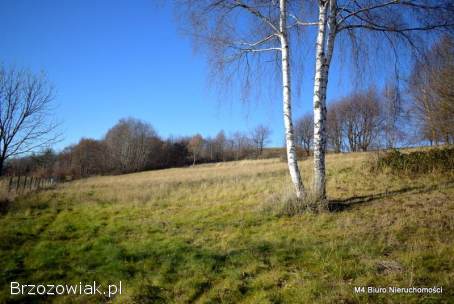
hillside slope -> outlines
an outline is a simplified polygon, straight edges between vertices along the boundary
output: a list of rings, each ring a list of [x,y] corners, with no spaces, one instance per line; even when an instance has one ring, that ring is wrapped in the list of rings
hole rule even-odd
[[[290,217],[276,215],[267,211],[275,196],[289,191],[289,179],[285,163],[278,160],[244,161],[148,172],[110,177],[96,177],[60,185],[55,189],[22,197],[8,207],[0,216],[0,302],[24,302],[24,297],[9,295],[10,282],[33,283],[74,283],[96,281],[104,285],[122,281],[122,294],[111,299],[99,296],[67,296],[31,297],[33,301],[88,303],[96,302],[133,303],[441,303],[454,303],[454,174],[429,175],[416,178],[402,177],[370,172],[366,161],[373,156],[365,153],[327,156],[329,200],[338,207],[336,213],[306,214]],[[354,292],[354,286],[443,287],[443,294],[363,294]],[[301,167],[306,185],[311,179],[311,160],[305,160]]]

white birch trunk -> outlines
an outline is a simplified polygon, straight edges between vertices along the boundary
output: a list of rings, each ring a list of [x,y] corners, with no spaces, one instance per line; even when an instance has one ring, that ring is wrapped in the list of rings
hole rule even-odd
[[[313,105],[314,109],[314,193],[317,200],[321,201],[326,198],[325,158],[326,148],[326,92],[327,88],[329,67],[334,47],[334,41],[336,33],[336,0],[319,1],[319,25],[316,46],[316,67],[314,83]]]
[[[296,194],[298,198],[303,198],[304,193],[304,189],[298,166],[297,159],[295,139],[292,119],[291,102],[291,88],[290,65],[290,52],[288,42],[288,35],[286,22],[287,20],[287,0],[280,0],[280,35],[279,35],[281,46],[281,60],[282,76],[283,98],[283,111],[285,130],[286,140],[287,158],[288,166],[292,182],[294,186]]]

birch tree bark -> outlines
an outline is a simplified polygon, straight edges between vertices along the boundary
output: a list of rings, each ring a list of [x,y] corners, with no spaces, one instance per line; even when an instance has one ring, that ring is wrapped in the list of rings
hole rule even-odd
[[[319,0],[319,22],[316,45],[316,66],[314,84],[313,104],[314,112],[314,194],[316,199],[320,201],[324,200],[326,196],[325,159],[327,137],[326,128],[326,93],[328,81],[329,68],[334,47],[334,43],[336,31],[336,0]]]
[[[295,140],[294,129],[292,120],[291,99],[291,85],[290,62],[290,51],[288,42],[287,17],[287,0],[280,0],[280,8],[279,21],[280,33],[279,37],[281,45],[281,61],[282,77],[283,111],[285,130],[286,141],[287,159],[290,176],[295,189],[296,196],[301,199],[304,193],[304,189],[297,161],[296,147]]]
[[[454,8],[451,0],[434,0],[427,3],[416,1],[406,1],[392,0],[388,1],[374,0],[353,1],[347,0],[318,0],[319,15],[316,48],[316,65],[313,100],[314,112],[314,190],[316,198],[321,201],[326,197],[325,163],[326,141],[326,94],[330,64],[334,48],[335,39],[340,32],[347,31],[350,39],[351,51],[358,62],[357,53],[368,53],[374,46],[368,45],[359,45],[356,37],[368,34],[381,34],[381,36],[372,36],[377,47],[387,44],[391,52],[398,57],[397,46],[403,45],[412,49],[424,49],[424,38],[417,33],[429,31],[433,33],[445,31],[452,33],[454,26]]]

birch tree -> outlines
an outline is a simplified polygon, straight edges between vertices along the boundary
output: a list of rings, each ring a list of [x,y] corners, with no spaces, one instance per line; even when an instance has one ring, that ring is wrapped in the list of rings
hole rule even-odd
[[[189,140],[188,147],[193,157],[193,161],[192,165],[194,166],[196,163],[198,157],[202,150],[204,144],[204,140],[203,138],[200,134],[196,134]]]
[[[313,103],[314,113],[314,189],[316,198],[321,201],[326,198],[325,163],[326,141],[326,96],[330,66],[334,51],[335,41],[341,34],[350,40],[347,47],[340,50],[343,57],[348,50],[358,59],[361,53],[365,54],[372,47],[376,47],[380,50],[389,51],[396,57],[403,52],[398,48],[409,47],[415,55],[423,47],[424,35],[420,34],[428,31],[437,32],[444,30],[452,30],[454,23],[454,7],[451,0],[436,0],[428,2],[420,1],[386,0],[318,0],[318,14],[316,48],[316,65],[315,69]],[[368,34],[367,44],[363,43]],[[303,26],[309,23],[298,22]],[[377,43],[372,46],[371,41]]]
[[[286,147],[288,166],[289,171],[297,198],[303,198],[304,189],[297,161],[295,137],[292,119],[292,96],[290,35],[288,30],[293,26],[288,24],[289,17],[287,0],[272,1],[258,0],[186,0],[179,3],[179,8],[183,13],[184,20],[188,20],[191,29],[190,34],[196,41],[207,47],[210,66],[215,73],[215,77],[225,76],[223,80],[229,81],[233,79],[242,83],[246,92],[251,89],[251,82],[259,76],[268,61],[280,68],[283,117],[285,129]],[[235,72],[226,75],[225,71],[232,71],[232,67],[236,68]],[[250,73],[255,67],[254,74]]]

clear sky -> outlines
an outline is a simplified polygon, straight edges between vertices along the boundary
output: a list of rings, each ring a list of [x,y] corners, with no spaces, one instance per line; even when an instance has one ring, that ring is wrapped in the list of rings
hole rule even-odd
[[[272,145],[280,147],[283,143],[283,125],[281,100],[256,101],[246,104],[242,103],[238,94],[233,93],[221,102],[213,89],[209,85],[206,62],[202,55],[194,53],[190,40],[180,34],[170,5],[156,6],[152,0],[117,1],[107,0],[42,0],[38,1],[24,0],[0,0],[0,62],[6,65],[29,69],[34,72],[45,71],[49,79],[56,87],[57,117],[62,123],[63,141],[57,145],[58,149],[77,141],[82,137],[100,138],[122,117],[135,117],[151,123],[162,137],[200,133],[205,136],[213,136],[223,128],[227,133],[248,130],[260,123],[270,126],[273,131]],[[299,96],[295,96],[294,108],[296,116],[311,109],[311,80],[306,82]],[[341,96],[347,92],[347,84],[340,81],[342,77],[334,75],[330,79],[329,97]],[[309,72],[313,70],[313,62],[307,62]],[[312,46],[308,46],[307,52],[312,52]]]

